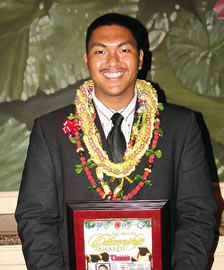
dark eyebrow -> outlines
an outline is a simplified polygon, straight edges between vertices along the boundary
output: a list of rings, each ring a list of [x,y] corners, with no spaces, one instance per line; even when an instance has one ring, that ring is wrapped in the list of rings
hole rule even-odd
[[[135,44],[131,44],[133,43],[129,41],[125,41],[123,42],[118,45],[118,47],[122,47],[124,45],[129,45],[133,46]]]
[[[133,44],[133,43],[129,41],[126,41],[122,42],[116,46],[119,48],[125,45],[137,46],[135,45],[137,44]],[[105,44],[98,42],[97,42],[91,47],[101,47],[106,48],[107,46]]]
[[[92,47],[97,47],[95,46],[99,47],[103,47],[106,48],[106,45],[103,44],[99,42],[96,42],[95,45],[94,43]]]

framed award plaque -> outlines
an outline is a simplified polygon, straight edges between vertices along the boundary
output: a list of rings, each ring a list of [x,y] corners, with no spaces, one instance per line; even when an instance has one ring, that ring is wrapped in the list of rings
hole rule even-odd
[[[68,230],[70,265],[70,270],[146,270],[166,270],[170,269],[170,254],[169,237],[170,233],[169,226],[169,204],[167,200],[143,201],[133,201],[89,201],[85,202],[75,201],[67,203]]]

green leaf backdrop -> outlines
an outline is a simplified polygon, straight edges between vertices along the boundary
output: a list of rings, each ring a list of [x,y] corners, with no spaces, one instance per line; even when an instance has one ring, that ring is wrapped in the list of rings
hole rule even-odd
[[[167,101],[187,107],[202,113],[210,134],[217,168],[220,181],[224,181],[224,116],[223,112],[224,104],[224,63],[223,59],[224,51],[224,20],[218,19],[218,15],[213,8],[218,0],[116,0],[112,1],[96,0],[49,0],[0,0],[0,7],[0,122],[0,191],[18,190],[20,184],[23,166],[25,160],[30,131],[35,118],[48,112],[71,103],[74,98],[75,90],[83,80],[88,78],[83,62],[83,54],[85,50],[85,32],[88,25],[95,18],[105,13],[112,12],[117,12],[136,17],[146,26],[148,32],[152,54],[152,67],[146,78],[155,82],[164,90]],[[215,175],[211,181],[219,181]]]

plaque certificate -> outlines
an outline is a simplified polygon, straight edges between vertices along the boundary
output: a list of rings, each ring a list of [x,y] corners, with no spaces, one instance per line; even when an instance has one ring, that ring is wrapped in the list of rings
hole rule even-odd
[[[165,232],[168,228],[168,214],[167,212],[168,206],[168,201],[156,201],[106,202],[98,201],[96,202],[72,202],[67,204],[68,214],[68,221],[70,252],[70,269],[83,270],[146,270],[156,270],[169,269],[169,255],[168,238],[169,232],[165,236]]]
[[[142,269],[151,269],[152,249],[152,238],[151,219],[112,219],[108,220],[84,220],[84,241],[85,255],[87,263],[87,269],[92,270],[99,269],[101,265],[106,265],[108,269],[114,270],[117,269],[138,269],[138,265]]]

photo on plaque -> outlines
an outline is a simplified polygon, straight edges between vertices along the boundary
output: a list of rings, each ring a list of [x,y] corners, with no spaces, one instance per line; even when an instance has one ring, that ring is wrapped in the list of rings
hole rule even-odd
[[[72,270],[166,270],[170,270],[169,221],[169,204],[167,200],[161,200],[157,201],[132,201],[112,202],[104,201],[72,202],[67,202],[68,231],[70,268]]]

